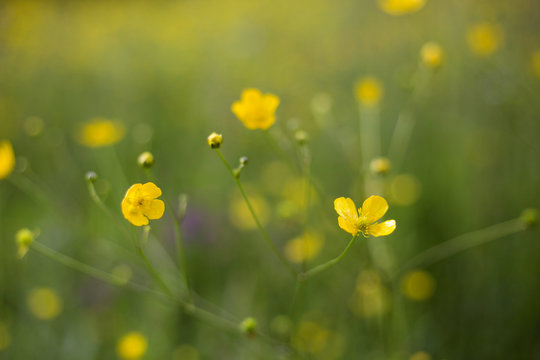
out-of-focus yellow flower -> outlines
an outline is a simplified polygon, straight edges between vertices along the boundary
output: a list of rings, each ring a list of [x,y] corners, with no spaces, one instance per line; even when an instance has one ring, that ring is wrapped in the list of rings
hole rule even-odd
[[[410,356],[409,360],[430,360],[433,358],[427,352],[423,351],[420,351],[416,352]]]
[[[239,196],[233,198],[230,207],[230,221],[238,228],[244,230],[252,230],[258,228],[243,198]],[[257,195],[250,195],[249,197],[251,204],[261,223],[263,225],[267,224],[270,216],[270,211],[269,206],[264,198]]]
[[[248,129],[268,129],[275,121],[275,112],[280,102],[279,98],[272,94],[262,94],[260,90],[252,88],[244,90],[241,96],[241,100],[233,103],[231,107],[232,112],[241,120]]]
[[[540,50],[536,50],[532,55],[532,59],[531,61],[532,65],[532,69],[535,76],[539,79],[540,79]]]
[[[0,351],[1,351],[7,348],[11,342],[11,337],[6,325],[5,323],[0,322]]]
[[[408,174],[401,174],[392,179],[390,186],[390,199],[392,203],[398,205],[403,206],[407,206],[411,205],[417,201],[420,196],[421,192],[421,185],[419,181],[415,176]]]
[[[383,85],[377,78],[369,76],[358,80],[355,86],[355,95],[357,100],[363,105],[367,107],[373,107],[377,105],[380,101],[383,95],[384,91]]]
[[[422,270],[413,270],[404,275],[401,281],[401,286],[403,294],[408,298],[412,300],[420,301],[425,300],[429,298],[433,295],[436,286],[436,282],[434,278],[431,274],[426,271]]]
[[[162,193],[161,189],[157,187],[154,183],[150,182],[143,184],[134,184],[128,189],[122,202],[121,205],[123,216],[134,225],[139,226],[147,225],[150,219],[152,220],[161,218],[163,216],[165,205],[162,200],[157,199]]]
[[[100,147],[112,145],[122,140],[125,134],[125,128],[120,122],[106,119],[104,118],[94,118],[80,127],[77,138],[80,144],[89,147]]]
[[[328,344],[330,335],[330,331],[317,323],[310,321],[302,321],[292,339],[292,343],[294,347],[302,352],[315,354],[324,350]]]
[[[18,231],[15,236],[15,239],[17,247],[17,256],[20,260],[25,256],[28,251],[31,244],[34,240],[37,234],[33,232],[26,228],[23,228]]]
[[[379,0],[378,3],[379,7],[385,12],[391,15],[401,15],[418,11],[424,7],[426,0]]]
[[[39,118],[40,117],[31,116],[26,119],[23,124],[25,132],[30,136],[34,137],[40,135],[43,131],[45,125],[43,119]]]
[[[28,295],[27,300],[27,305],[31,313],[38,318],[44,320],[50,320],[55,318],[62,312],[63,306],[63,301],[55,290],[47,287],[34,288]]]
[[[396,220],[388,220],[381,223],[373,223],[386,214],[388,209],[388,205],[385,199],[379,196],[374,195],[365,200],[361,209],[357,209],[352,199],[343,197],[337,198],[334,202],[335,211],[339,214],[338,220],[339,226],[344,230],[354,235],[361,233],[366,237],[370,235],[376,237],[388,235],[392,233],[396,227]]]
[[[307,232],[300,236],[295,238],[289,241],[285,246],[285,254],[286,258],[292,262],[297,263],[301,263],[312,259],[316,257],[319,253],[321,249],[323,244],[323,240],[318,234],[311,232]]]
[[[369,318],[384,315],[390,308],[390,296],[388,291],[383,284],[380,276],[375,270],[364,270],[358,276],[356,289],[349,302],[349,305],[353,313],[358,316]]]
[[[385,157],[378,157],[380,158],[376,158],[370,162],[370,169],[372,173],[379,175],[383,175],[389,172],[391,167],[391,163],[389,159]]]
[[[480,22],[470,28],[467,33],[467,39],[469,47],[474,54],[484,57],[490,56],[498,50],[503,40],[503,32],[499,25],[487,22]]]
[[[120,338],[117,344],[116,350],[118,355],[121,359],[130,360],[134,360],[139,359],[146,353],[148,345],[148,341],[144,335],[138,332],[129,332]]]
[[[15,165],[15,157],[14,153],[13,148],[10,142],[6,140],[2,140],[0,143],[0,180],[5,178],[12,172]]]
[[[183,344],[179,346],[173,351],[173,360],[199,360],[200,358],[199,351],[194,347],[190,345],[186,344]]]
[[[113,268],[111,272],[114,276],[120,280],[122,284],[127,284],[130,280],[133,274],[132,270],[130,266],[126,264],[119,264]]]
[[[425,43],[422,47],[420,51],[420,57],[422,64],[428,68],[432,69],[436,69],[440,67],[444,60],[444,51],[442,47],[437,42],[429,42]]]

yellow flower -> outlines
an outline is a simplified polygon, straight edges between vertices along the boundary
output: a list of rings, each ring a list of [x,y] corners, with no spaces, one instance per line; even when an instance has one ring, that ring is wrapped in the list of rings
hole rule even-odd
[[[385,157],[374,158],[370,163],[370,169],[372,173],[379,175],[383,175],[389,172],[391,168],[391,163],[389,159]]]
[[[139,226],[147,225],[149,223],[148,219],[158,219],[162,217],[164,212],[165,206],[163,201],[155,198],[161,196],[162,192],[154,183],[149,182],[144,184],[134,184],[128,189],[124,198],[122,201],[121,206],[124,217],[134,225]]]
[[[410,356],[409,360],[431,360],[432,358],[430,354],[424,351],[420,351],[416,352]]]
[[[275,112],[280,102],[279,98],[272,94],[262,94],[259,89],[250,88],[244,90],[241,97],[241,100],[233,103],[231,107],[232,112],[241,120],[248,129],[268,129],[275,121]]]
[[[77,139],[81,145],[89,147],[99,147],[108,146],[117,143],[124,137],[125,129],[121,123],[117,121],[113,121],[103,118],[95,118],[80,127]]]
[[[33,232],[26,228],[23,228],[18,231],[15,236],[17,248],[17,256],[20,260],[25,256],[28,251],[31,244],[34,240],[37,234]]]
[[[440,67],[444,60],[444,52],[442,48],[438,43],[434,42],[426,42],[422,47],[420,52],[420,56],[422,64],[428,68],[432,69],[436,69]]]
[[[322,247],[323,242],[321,237],[314,233],[307,232],[302,236],[300,236],[291,240],[286,244],[284,252],[286,257],[292,262],[297,263],[301,263],[304,261],[310,260],[317,256],[320,251]]]
[[[214,132],[210,134],[207,139],[208,145],[213,149],[220,148],[223,142],[223,138],[221,134],[216,134],[218,133]]]
[[[27,304],[30,311],[33,315],[42,320],[50,320],[55,318],[62,312],[63,306],[63,301],[55,290],[47,287],[34,288],[29,294],[27,298]]]
[[[6,178],[12,171],[14,167],[15,163],[15,159],[14,152],[12,146],[10,142],[6,140],[2,140],[0,143],[0,180]]]
[[[391,15],[401,15],[417,11],[424,7],[426,0],[379,0],[378,3],[379,7],[385,12]]]
[[[374,77],[369,76],[364,78],[357,81],[355,88],[355,95],[357,100],[363,105],[368,107],[372,107],[377,105],[382,97],[384,92],[382,83],[378,79]]]
[[[498,50],[503,39],[503,34],[502,30],[498,25],[487,22],[481,22],[470,28],[467,34],[467,40],[470,48],[476,55],[486,57],[492,54]]]
[[[373,223],[384,215],[388,209],[388,205],[385,199],[379,196],[371,196],[363,202],[362,208],[357,210],[353,201],[349,198],[340,197],[334,201],[335,211],[339,214],[338,221],[340,227],[354,236],[361,232],[365,237],[372,236],[377,237],[391,234],[396,228],[396,220],[388,220],[381,223]]]
[[[433,295],[436,286],[436,282],[434,278],[430,273],[423,270],[414,270],[409,272],[405,275],[401,281],[401,285],[403,294],[408,298],[412,300],[420,301],[425,300],[429,298]]]
[[[535,76],[539,79],[540,79],[540,50],[536,50],[532,55],[531,63],[532,65],[532,69]]]
[[[129,360],[133,360],[140,359],[146,352],[148,345],[146,337],[142,334],[138,332],[131,332],[126,334],[118,341],[116,350],[118,356],[122,359]]]

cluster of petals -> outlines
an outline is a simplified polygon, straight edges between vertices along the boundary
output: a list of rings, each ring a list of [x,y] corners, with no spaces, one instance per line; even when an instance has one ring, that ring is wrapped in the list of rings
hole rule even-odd
[[[142,184],[138,183],[131,186],[127,191],[121,205],[123,216],[135,226],[140,226],[147,225],[150,220],[158,219],[163,216],[165,205],[162,200],[157,199],[162,193],[161,189],[157,187],[153,182],[147,182],[149,183]]]
[[[253,88],[249,88],[244,90],[241,96],[241,100],[234,102],[231,107],[232,112],[241,120],[248,129],[261,129],[266,130],[274,124],[275,120],[275,112],[280,102],[279,98],[272,94],[262,94],[260,90]]]
[[[361,208],[357,209],[352,199],[343,197],[337,198],[334,202],[335,209],[339,216],[338,221],[339,226],[344,230],[354,235],[361,233],[366,237],[371,236],[377,237],[391,234],[396,228],[396,220],[389,220],[379,223],[375,222],[384,216],[388,209],[387,201],[382,197],[374,195],[365,200]]]

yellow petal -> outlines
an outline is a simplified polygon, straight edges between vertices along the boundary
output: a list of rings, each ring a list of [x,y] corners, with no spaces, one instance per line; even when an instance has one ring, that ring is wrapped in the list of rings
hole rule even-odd
[[[346,220],[342,217],[340,217],[342,216],[338,217],[338,221],[339,227],[346,231],[347,232],[353,234],[351,235],[355,235],[359,232],[358,231],[354,226],[354,224]]]
[[[334,206],[337,213],[347,221],[351,223],[355,223],[358,219],[358,215],[356,211],[356,207],[352,199],[348,198],[341,197],[334,200]]]
[[[366,217],[368,223],[371,223],[381,218],[386,213],[388,209],[388,205],[386,200],[379,196],[374,195],[365,200],[362,206],[362,215]]]
[[[151,200],[148,207],[145,209],[144,214],[146,216],[150,219],[158,219],[162,217],[164,212],[165,208],[164,202],[156,199],[157,200]]]
[[[243,91],[242,94],[241,99],[242,97],[242,102],[260,102],[262,97],[262,93],[258,89],[254,88],[248,88]]]
[[[237,101],[233,103],[231,107],[231,111],[240,119],[243,119],[245,116],[246,112],[245,108],[240,101]]]
[[[136,226],[140,226],[147,225],[149,222],[148,218],[147,218],[141,213],[137,213],[131,213],[127,216],[124,217],[131,223]]]
[[[381,223],[377,223],[370,226],[369,225],[368,233],[374,237],[385,236],[390,234],[395,230],[396,226],[396,221],[394,220],[388,220],[386,221]]]
[[[14,167],[15,163],[15,158],[12,145],[9,141],[5,140],[0,142],[0,179],[6,178],[12,171]]]
[[[159,197],[162,193],[161,189],[151,182],[149,182],[142,185],[142,193],[141,195],[145,198],[151,198],[153,199]]]
[[[137,197],[137,193],[141,191],[142,187],[142,184],[138,183],[133,185],[128,189],[124,198],[124,200],[127,198]]]
[[[266,94],[263,99],[263,103],[267,111],[271,114],[273,114],[279,105],[280,101],[278,97],[272,94]]]

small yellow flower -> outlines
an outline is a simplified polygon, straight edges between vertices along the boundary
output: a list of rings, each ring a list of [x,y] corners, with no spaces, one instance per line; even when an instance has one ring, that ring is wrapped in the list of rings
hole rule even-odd
[[[77,139],[81,145],[89,147],[100,147],[112,145],[122,140],[125,134],[125,127],[119,122],[110,120],[103,118],[94,118],[80,127],[78,134]]]
[[[467,34],[467,38],[468,44],[473,53],[479,56],[486,57],[491,55],[498,50],[503,40],[503,32],[499,25],[486,22],[482,22],[476,24],[470,28]]]
[[[292,262],[297,263],[301,263],[312,259],[316,257],[319,253],[323,245],[323,241],[321,237],[314,233],[307,232],[302,236],[300,236],[289,241],[286,245],[284,251],[286,258]]]
[[[34,240],[37,235],[33,232],[26,228],[23,228],[18,231],[15,236],[17,248],[17,256],[20,260],[25,256],[28,251],[31,244]]]
[[[147,225],[150,219],[152,220],[162,218],[165,207],[163,200],[155,199],[162,195],[162,190],[153,183],[149,182],[144,184],[134,184],[128,189],[124,198],[122,201],[121,206],[124,217],[134,225],[139,226]]]
[[[379,196],[371,196],[363,202],[362,208],[357,210],[355,205],[351,198],[338,197],[334,202],[335,210],[339,214],[338,221],[340,227],[344,230],[354,235],[361,233],[366,237],[370,235],[376,237],[388,235],[392,233],[396,227],[396,220],[388,220],[381,223],[373,223],[384,215],[388,209],[388,205],[385,199]]]
[[[401,283],[402,291],[405,296],[411,300],[420,301],[428,299],[433,295],[436,286],[436,282],[434,278],[430,273],[423,270],[414,270],[409,272],[402,278]]]
[[[426,0],[379,0],[378,4],[381,9],[388,14],[397,16],[418,11],[424,7]]]
[[[223,138],[221,134],[216,134],[218,133],[214,132],[210,134],[207,139],[208,145],[213,149],[220,148],[223,142]]]
[[[48,287],[34,288],[28,295],[27,300],[27,305],[31,313],[36,317],[42,320],[50,320],[55,318],[62,312],[63,306],[63,301],[55,290]]]
[[[424,351],[420,351],[416,352],[410,356],[409,360],[431,360],[432,358],[430,354]]]
[[[134,360],[139,359],[146,353],[148,345],[148,341],[144,335],[138,332],[129,332],[119,339],[116,350],[118,355],[121,359],[130,360]]]
[[[248,129],[268,129],[275,121],[275,112],[280,102],[278,97],[269,93],[263,95],[260,90],[252,88],[244,90],[241,97],[241,100],[233,103],[231,107],[232,112],[241,120]]]
[[[532,55],[531,61],[532,67],[533,72],[535,76],[539,79],[540,79],[540,50],[536,50]]]
[[[381,82],[377,78],[369,76],[358,80],[355,86],[355,95],[357,100],[363,105],[369,107],[373,107],[377,105],[380,101],[383,95],[384,90]]]
[[[434,42],[426,42],[422,47],[420,52],[420,56],[422,64],[426,67],[431,69],[435,69],[439,68],[442,64],[444,60],[444,52],[442,48],[438,43]]]
[[[0,143],[0,180],[6,178],[12,171],[15,165],[15,158],[13,148],[10,142],[6,140],[2,140]]]
[[[374,158],[370,163],[370,169],[372,173],[379,175],[383,175],[389,172],[391,168],[391,163],[389,159],[385,157]]]

